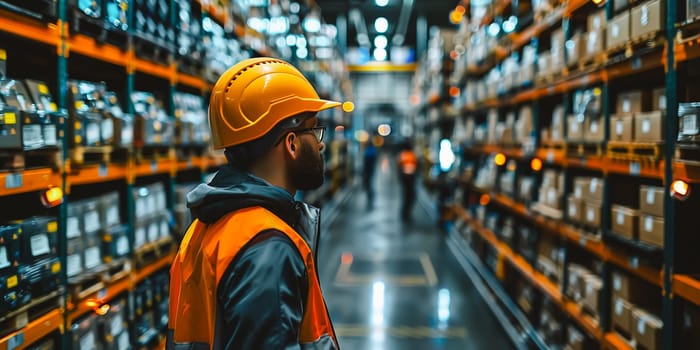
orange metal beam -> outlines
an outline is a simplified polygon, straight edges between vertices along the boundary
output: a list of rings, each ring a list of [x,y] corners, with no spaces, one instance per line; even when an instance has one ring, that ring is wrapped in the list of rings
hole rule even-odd
[[[102,290],[91,295],[82,300],[76,300],[68,303],[68,324],[72,324],[74,320],[79,318],[88,313],[93,311],[92,306],[87,305],[86,300],[93,300],[102,303],[107,303],[115,297],[132,289],[132,284],[129,276],[125,276],[125,277],[107,286]]]
[[[71,168],[72,170],[68,171],[67,180],[67,184],[69,187],[73,185],[80,185],[103,182],[125,179],[127,175],[127,170],[124,165],[110,164],[103,166],[88,166]]]
[[[612,332],[610,333],[606,333],[604,337],[604,344],[603,348],[607,350],[607,349],[614,350],[631,350],[635,349],[631,346],[618,335]]]
[[[678,179],[682,179],[688,182],[696,183],[700,183],[700,162],[694,161],[675,161],[673,164],[673,169],[674,177]]]
[[[149,276],[158,271],[171,265],[171,264],[175,257],[175,251],[170,253],[154,263],[146,266],[140,270],[136,271],[132,277],[133,285],[137,284]]]
[[[700,306],[700,281],[694,277],[689,275],[681,275],[677,274],[673,276],[672,289],[674,294],[681,296],[684,299],[691,302],[697,306]]]
[[[127,52],[122,50],[115,46],[108,44],[99,43],[93,38],[80,34],[76,34],[67,39],[68,53],[73,52],[89,57],[95,58],[105,62],[111,63],[119,66],[126,67],[129,59]]]
[[[57,309],[29,322],[25,327],[6,336],[0,339],[0,350],[7,350],[9,340],[21,335],[23,338],[23,342],[19,345],[13,348],[15,350],[20,350],[25,348],[49,334],[55,331],[63,332],[63,310]]]
[[[16,173],[0,173],[0,187],[3,195],[10,195],[43,190],[53,186],[61,186],[62,182],[60,174],[49,168],[43,169],[27,170]],[[21,176],[22,182],[22,186],[15,188],[7,188],[7,184],[12,181],[8,180],[8,177],[12,177],[15,176]]]
[[[591,316],[582,314],[581,310],[575,303],[565,300],[558,286],[552,282],[546,277],[537,271],[524,259],[519,255],[515,253],[504,243],[499,241],[493,232],[485,228],[479,223],[471,218],[462,208],[457,207],[458,214],[474,228],[478,234],[498,251],[500,255],[504,256],[516,269],[536,286],[548,295],[565,312],[590,334],[599,341],[603,341],[603,333]]]
[[[59,25],[51,23],[48,24],[33,20],[5,10],[0,10],[0,31],[6,32],[17,36],[39,42],[57,47],[61,42],[61,35]]]
[[[137,71],[157,77],[162,78],[169,81],[174,81],[176,73],[174,65],[169,66],[165,66],[145,60],[138,58],[134,58],[135,68]]]
[[[178,73],[177,78],[178,83],[180,83],[192,87],[196,88],[202,91],[208,90],[212,87],[201,78],[182,73]]]

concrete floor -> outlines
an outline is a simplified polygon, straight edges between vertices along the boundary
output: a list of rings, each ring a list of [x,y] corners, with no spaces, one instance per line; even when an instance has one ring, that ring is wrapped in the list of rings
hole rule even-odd
[[[380,350],[479,349],[514,349],[506,334],[456,260],[447,246],[445,234],[438,229],[433,215],[429,215],[429,209],[417,202],[413,208],[411,224],[400,221],[401,190],[393,168],[393,157],[384,154],[379,160],[374,180],[376,192],[374,205],[368,210],[366,195],[360,185],[352,189],[347,200],[336,208],[338,214],[328,219],[320,246],[319,267],[321,283],[342,349]],[[419,195],[419,201],[429,199]]]

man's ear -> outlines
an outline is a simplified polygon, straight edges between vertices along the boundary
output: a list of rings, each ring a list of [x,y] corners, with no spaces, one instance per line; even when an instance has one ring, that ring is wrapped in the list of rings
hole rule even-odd
[[[296,150],[297,148],[296,141],[297,143],[297,137],[295,133],[291,132],[285,136],[284,144],[286,152],[287,152],[292,159],[296,159],[297,155],[298,155]]]

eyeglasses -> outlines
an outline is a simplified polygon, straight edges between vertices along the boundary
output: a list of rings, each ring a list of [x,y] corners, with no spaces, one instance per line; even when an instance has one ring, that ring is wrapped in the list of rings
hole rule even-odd
[[[273,146],[274,147],[275,147],[283,140],[287,133],[292,132],[297,134],[302,133],[307,133],[312,132],[316,138],[318,143],[322,142],[325,133],[326,127],[324,126],[317,126],[315,127],[300,129],[289,130],[285,132],[282,136]]]

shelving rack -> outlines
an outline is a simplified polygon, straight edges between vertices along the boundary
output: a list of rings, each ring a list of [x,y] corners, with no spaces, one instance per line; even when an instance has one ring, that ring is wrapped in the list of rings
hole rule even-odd
[[[568,21],[578,20],[597,9],[604,9],[608,21],[614,17],[613,1],[567,0],[540,19],[497,38],[498,42],[479,64],[465,67],[459,76],[451,71],[459,55],[444,55],[441,72],[443,83],[436,98],[434,85],[421,92],[431,97],[418,110],[417,114],[440,115],[438,120],[429,120],[423,132],[437,134],[442,138],[452,138],[463,161],[475,161],[500,153],[507,159],[518,163],[518,167],[529,167],[530,160],[539,159],[545,168],[559,169],[567,173],[617,179],[618,183],[628,181],[638,184],[656,184],[664,187],[664,248],[656,248],[635,242],[616,239],[609,234],[611,194],[610,183],[604,190],[601,231],[598,237],[587,234],[580,227],[564,219],[551,219],[533,210],[532,202],[524,202],[498,190],[498,184],[492,189],[480,188],[473,183],[473,175],[462,178],[461,167],[456,177],[457,195],[453,207],[455,225],[447,227],[454,242],[472,255],[479,256],[480,246],[473,241],[482,242],[488,248],[475,267],[482,266],[482,274],[493,276],[508,290],[510,279],[504,273],[503,266],[510,266],[518,278],[533,286],[554,303],[578,329],[583,330],[592,341],[592,348],[625,349],[634,348],[614,331],[610,323],[612,290],[611,271],[616,270],[659,290],[658,303],[661,307],[658,314],[663,326],[659,348],[670,349],[689,344],[688,333],[698,327],[694,318],[690,327],[685,305],[700,306],[700,281],[692,247],[697,247],[692,216],[700,207],[693,194],[684,202],[673,199],[669,188],[674,179],[690,183],[691,191],[697,190],[700,177],[699,160],[679,159],[676,149],[678,102],[698,101],[692,66],[696,67],[700,53],[698,37],[685,38],[677,34],[698,23],[684,20],[684,4],[677,1],[661,1],[665,16],[660,38],[663,44],[608,61],[577,68],[569,66],[551,77],[474,103],[467,104],[449,92],[485,75],[527,44],[536,45],[561,24],[567,41],[573,34]],[[567,116],[571,109],[570,94],[575,90],[593,87],[601,87],[606,143],[610,138],[609,121],[615,107],[611,103],[620,88],[630,88],[628,81],[643,82],[646,77],[652,82],[665,85],[664,149],[653,159],[614,157],[607,154],[567,153],[566,147],[553,147],[540,143],[540,133],[548,116],[541,107],[555,99],[563,100]],[[533,228],[546,237],[563,243],[564,248],[603,263],[600,273],[603,283],[597,321],[580,311],[580,305],[565,294],[566,281],[559,285],[546,276],[475,215],[477,208],[485,208]],[[454,138],[455,125],[493,110],[499,111],[501,121],[505,112],[527,104],[533,107],[535,150],[529,150],[519,145],[485,144]],[[509,15],[522,16],[509,0],[494,2],[478,25],[484,27],[504,19]],[[516,307],[512,299],[498,303],[505,310]],[[529,335],[538,333],[532,324],[520,333]],[[494,255],[496,260],[491,269],[484,267]],[[431,149],[437,147],[434,138],[428,142]],[[631,8],[645,1],[629,2]],[[451,102],[451,110],[445,109],[445,101]],[[536,346],[541,341],[533,338],[531,343]],[[514,316],[523,310],[511,310]],[[564,267],[564,282],[568,276]]]

